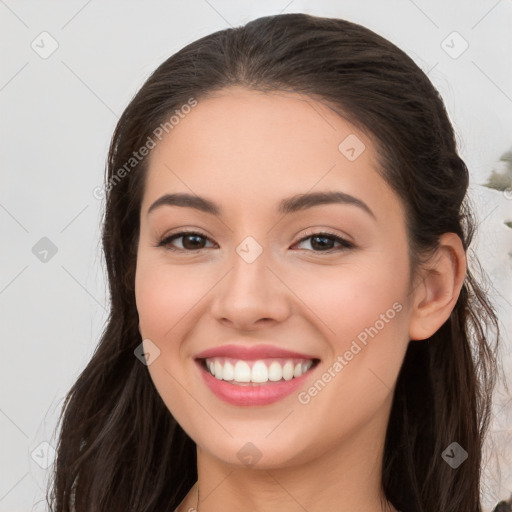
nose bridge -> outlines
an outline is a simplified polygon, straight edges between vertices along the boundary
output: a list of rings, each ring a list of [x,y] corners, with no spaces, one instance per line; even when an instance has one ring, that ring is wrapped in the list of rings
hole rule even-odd
[[[269,258],[270,252],[270,248],[265,248],[252,236],[246,236],[235,248],[235,253],[231,261],[232,267],[225,292],[229,293],[232,297],[236,297],[240,304],[244,302],[248,304],[252,300],[262,301],[270,295],[272,284],[268,282],[271,274],[267,267],[270,263]]]
[[[258,260],[264,251],[262,246],[253,236],[249,235],[244,238],[241,243],[237,246],[235,251],[238,255],[245,263],[249,265],[253,263]],[[268,249],[264,252],[268,253]]]
[[[215,297],[213,312],[217,319],[227,319],[237,326],[246,328],[261,319],[272,319],[282,321],[288,313],[288,308],[285,289],[279,282],[268,267],[271,266],[270,249],[264,247],[252,236],[246,236],[235,249],[235,253],[230,260],[230,271],[221,282]]]

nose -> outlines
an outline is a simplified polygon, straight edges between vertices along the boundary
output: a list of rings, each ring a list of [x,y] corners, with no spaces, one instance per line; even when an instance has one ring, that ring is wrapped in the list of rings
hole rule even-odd
[[[282,322],[290,315],[291,307],[291,298],[287,288],[278,276],[279,272],[269,266],[269,262],[264,250],[253,262],[237,253],[233,256],[231,269],[217,286],[211,308],[213,316],[220,322],[237,330],[250,331]]]

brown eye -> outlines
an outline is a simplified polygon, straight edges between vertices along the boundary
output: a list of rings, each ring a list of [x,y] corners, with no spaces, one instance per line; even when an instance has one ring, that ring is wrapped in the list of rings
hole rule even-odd
[[[182,251],[190,251],[199,250],[205,248],[205,242],[210,240],[209,238],[200,233],[196,232],[181,232],[172,235],[161,240],[158,244],[159,247],[164,247],[171,250]],[[177,247],[172,245],[172,241],[182,239],[182,247]]]
[[[311,240],[310,244],[314,252],[334,252],[352,248],[355,246],[343,238],[333,234],[329,233],[315,233],[307,237],[303,238],[298,242],[299,244],[307,240]],[[337,242],[341,247],[336,248],[334,246]]]

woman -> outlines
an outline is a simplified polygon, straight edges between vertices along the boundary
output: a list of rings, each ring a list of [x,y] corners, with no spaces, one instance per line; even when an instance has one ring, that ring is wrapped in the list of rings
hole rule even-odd
[[[103,238],[111,298],[110,318],[94,356],[69,393],[65,403],[51,499],[53,511],[185,511],[278,510],[480,512],[480,465],[496,368],[497,322],[493,309],[468,268],[465,258],[475,226],[466,199],[468,169],[457,153],[453,130],[438,92],[414,62],[393,44],[363,27],[343,20],[288,14],[257,19],[240,28],[219,31],[190,44],[164,62],[146,82],[124,112],[115,130],[108,160]],[[496,331],[496,342],[488,338],[489,329]]]

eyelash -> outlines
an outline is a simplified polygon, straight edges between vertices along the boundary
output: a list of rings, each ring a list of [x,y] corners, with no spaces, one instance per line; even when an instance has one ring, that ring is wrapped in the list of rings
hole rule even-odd
[[[293,245],[301,243],[310,238],[320,237],[333,239],[336,242],[340,243],[342,247],[335,248],[324,251],[311,251],[320,254],[332,254],[332,253],[355,248],[354,244],[336,234],[325,231],[320,232],[313,232],[302,238]],[[194,231],[183,231],[163,238],[157,243],[156,247],[163,247],[167,250],[182,252],[194,253],[207,248],[194,249],[190,250],[173,247],[170,245],[173,240],[189,235],[195,235],[206,239],[211,242],[212,240],[202,233]]]

